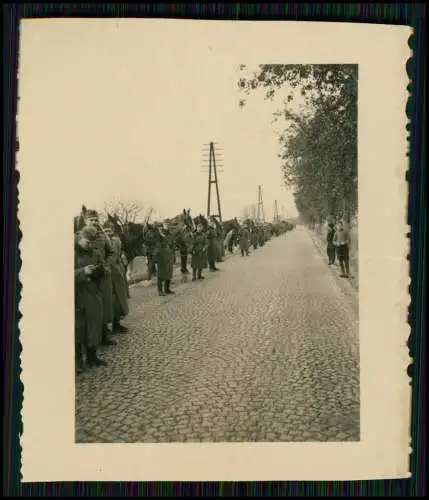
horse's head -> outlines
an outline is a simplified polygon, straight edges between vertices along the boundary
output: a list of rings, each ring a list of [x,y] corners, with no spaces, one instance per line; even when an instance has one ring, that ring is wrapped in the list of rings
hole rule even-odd
[[[144,225],[140,223],[129,222],[124,225],[124,232],[126,239],[130,242],[141,242],[143,241],[144,229]]]
[[[74,232],[76,233],[80,231],[85,225],[85,217],[87,213],[87,209],[85,205],[82,205],[80,214],[78,216],[74,217]]]
[[[85,222],[83,217],[81,213],[80,215],[74,217],[74,232],[75,234],[79,232],[84,227],[85,223]]]

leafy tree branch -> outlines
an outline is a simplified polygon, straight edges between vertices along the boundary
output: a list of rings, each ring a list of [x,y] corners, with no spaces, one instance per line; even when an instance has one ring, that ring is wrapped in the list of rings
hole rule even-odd
[[[243,75],[238,81],[238,85],[244,95],[249,96],[257,90],[262,90],[265,99],[273,101],[281,90],[288,90],[281,109],[274,111],[275,120],[283,120],[284,128],[279,137],[279,156],[285,183],[295,188],[295,202],[302,218],[309,223],[322,220],[332,214],[339,214],[348,217],[357,210],[357,90],[358,74],[356,65],[275,65],[262,65],[249,77],[243,76],[247,68],[243,65],[239,68]],[[298,98],[303,104],[299,112],[292,105]],[[246,99],[240,99],[239,105],[244,108],[246,104]]]

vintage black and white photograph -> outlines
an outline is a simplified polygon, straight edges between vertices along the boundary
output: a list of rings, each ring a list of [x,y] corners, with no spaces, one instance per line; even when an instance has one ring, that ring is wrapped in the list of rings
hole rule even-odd
[[[146,62],[143,79],[115,60],[96,70],[106,99],[95,96],[85,108],[76,89],[74,113],[82,114],[72,133],[77,144],[92,143],[95,154],[90,175],[108,179],[98,186],[93,183],[76,195],[75,256],[76,441],[80,443],[278,441],[359,441],[358,241],[357,220],[357,102],[358,66],[343,64],[285,64],[226,67],[219,72],[216,64],[194,69],[185,59],[169,83],[158,76],[162,58]],[[205,94],[208,79],[219,91],[214,99]],[[97,107],[118,110],[100,120]],[[187,131],[178,141],[175,131],[183,128]],[[254,101],[267,101],[255,111]],[[128,94],[120,93],[125,80]],[[175,116],[168,114],[174,103]]]
[[[271,463],[295,464],[303,479],[326,478],[331,463],[351,479],[359,463],[364,477],[374,470],[366,457],[376,454],[388,470],[402,470],[400,449],[407,443],[400,417],[406,414],[406,375],[397,368],[406,364],[406,288],[407,270],[401,263],[406,250],[405,199],[399,151],[406,143],[400,99],[407,89],[402,64],[409,48],[398,55],[391,46],[401,47],[404,32],[384,31],[377,46],[368,42],[370,33],[356,26],[355,39],[338,24],[324,40],[325,25],[305,32],[292,23],[286,28],[235,24],[87,19],[26,26],[21,60],[19,132],[20,136],[23,303],[22,312],[24,416],[33,419],[25,428],[23,443],[44,444],[53,457],[69,446],[70,462],[81,477],[122,479],[121,470],[137,481],[137,446],[152,475],[184,477],[179,471],[197,471],[206,463],[201,450],[219,454],[211,473]],[[49,459],[52,475],[65,480],[59,464]],[[288,48],[292,39],[301,49],[280,51],[278,36]],[[283,444],[295,450],[284,463],[280,454]],[[178,457],[182,442],[193,458]],[[262,460],[263,445],[273,453]],[[44,396],[36,396],[35,387],[44,388]],[[115,454],[109,455],[107,444],[114,444]]]

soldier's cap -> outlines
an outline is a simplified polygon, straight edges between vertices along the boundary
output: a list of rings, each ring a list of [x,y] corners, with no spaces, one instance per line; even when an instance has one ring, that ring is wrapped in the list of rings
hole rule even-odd
[[[81,236],[87,240],[91,241],[95,241],[97,238],[97,236],[98,232],[96,228],[90,226],[86,226],[82,229],[81,234]]]
[[[90,209],[85,212],[85,217],[86,219],[91,218],[98,218],[99,216],[97,211],[95,210]]]

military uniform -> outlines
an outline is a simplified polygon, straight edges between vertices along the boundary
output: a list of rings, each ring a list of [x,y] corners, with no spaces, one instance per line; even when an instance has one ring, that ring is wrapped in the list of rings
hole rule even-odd
[[[151,280],[152,276],[156,274],[156,270],[154,258],[154,253],[157,241],[156,236],[156,232],[152,225],[148,225],[148,226],[145,232],[144,242],[146,249],[147,262],[148,274],[148,280]]]
[[[240,232],[239,237],[239,245],[242,257],[243,256],[248,256],[249,254],[249,247],[250,241],[249,232],[247,228],[243,227]]]
[[[170,288],[171,280],[173,276],[173,267],[175,258],[174,253],[174,248],[171,236],[160,233],[160,236],[155,247],[154,253],[154,257],[157,267],[157,282],[159,295],[171,294],[175,293]]]
[[[251,237],[251,243],[253,246],[253,247],[255,251],[258,247],[258,239],[257,228],[255,227],[252,228]]]
[[[97,219],[96,225],[91,227],[95,227],[97,230],[97,237],[95,243],[95,245],[98,250],[105,273],[101,282],[101,286],[103,301],[103,339],[102,343],[105,345],[113,345],[116,343],[107,336],[111,331],[108,327],[108,323],[113,323],[114,318],[113,289],[112,279],[110,266],[107,261],[114,251],[102,230],[98,220],[98,213],[94,210],[87,210],[85,214],[85,223],[88,224],[88,220],[93,219]]]
[[[216,232],[217,234],[216,240],[217,252],[217,257],[216,261],[219,262],[223,262],[223,259],[225,255],[224,242],[224,231],[221,224],[219,224],[218,223]]]
[[[190,245],[191,259],[191,265],[193,273],[192,279],[194,282],[197,278],[200,279],[205,279],[202,275],[202,271],[207,267],[207,255],[208,241],[206,235],[202,232],[195,231],[192,236]]]
[[[258,230],[258,237],[257,235],[258,242],[258,246],[264,246],[265,242],[264,231],[262,227],[259,227]]]
[[[344,229],[342,225],[337,228],[333,237],[333,242],[336,248],[336,254],[338,258],[340,265],[342,274],[340,275],[343,277],[349,277],[350,272],[349,265],[349,240],[350,240],[348,231]]]
[[[109,266],[111,274],[113,302],[113,322],[112,327],[114,332],[126,332],[127,328],[120,324],[120,320],[124,317],[128,315],[129,310],[128,305],[129,292],[126,277],[126,272],[122,263],[121,257],[122,253],[122,244],[120,239],[117,235],[110,238],[110,244],[109,253],[107,257],[106,262]],[[106,223],[105,228],[114,232],[114,228],[110,223]]]
[[[180,252],[181,266],[181,274],[190,274],[187,268],[188,258],[188,251],[190,236],[188,229],[182,229],[178,235],[176,240],[179,252]]]
[[[215,263],[216,262],[218,253],[217,248],[217,234],[216,230],[213,226],[209,226],[206,234],[208,243],[207,250],[207,258],[210,271],[217,271]]]
[[[106,363],[97,357],[96,350],[102,341],[103,313],[103,296],[101,284],[103,278],[104,268],[99,251],[94,247],[84,248],[78,241],[82,238],[78,235],[75,239],[75,256],[74,260],[75,278],[75,347],[76,367],[78,371],[82,371],[83,361],[83,348],[86,348],[87,362],[89,366],[99,365],[103,365]],[[89,240],[91,236],[91,228],[83,228],[81,236]],[[86,271],[87,266],[95,266],[94,270],[90,275]],[[93,228],[93,237],[96,238],[96,230]]]
[[[335,262],[336,250],[336,248],[333,241],[335,233],[335,228],[333,223],[329,223],[328,225],[327,238],[327,248],[328,264],[332,266]]]

